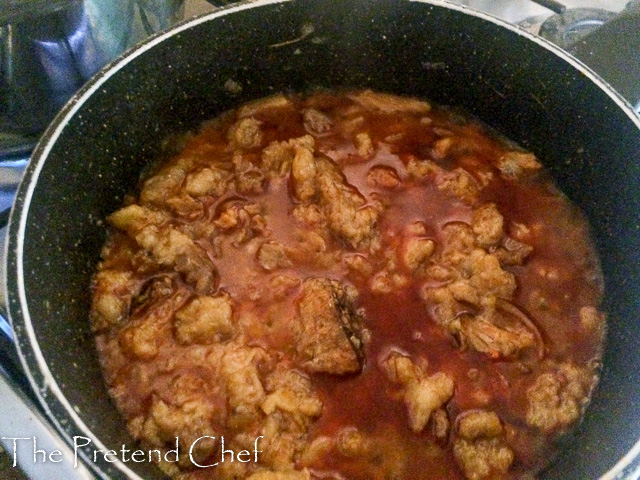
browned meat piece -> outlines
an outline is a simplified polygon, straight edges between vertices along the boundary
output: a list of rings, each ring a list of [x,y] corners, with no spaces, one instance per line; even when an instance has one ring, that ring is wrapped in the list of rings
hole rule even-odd
[[[374,148],[372,140],[369,134],[365,132],[362,132],[355,135],[354,140],[354,145],[359,155],[363,157],[368,157],[374,152]]]
[[[527,392],[528,405],[526,417],[527,422],[530,426],[539,428],[546,432],[550,432],[565,429],[577,420],[583,412],[589,397],[591,387],[594,383],[595,373],[586,369],[577,367],[569,363],[565,363],[558,366],[552,366],[552,371],[541,374]]]
[[[472,175],[466,170],[459,167],[449,172],[443,173],[437,181],[438,188],[451,195],[457,197],[466,202],[471,203],[476,199],[481,189],[481,187]]]
[[[463,343],[467,343],[476,350],[480,352],[485,353],[492,357],[510,357],[527,348],[534,346],[536,341],[535,335],[522,325],[515,322],[506,325],[502,325],[486,321],[478,317],[464,316],[461,320],[461,335]]]
[[[279,94],[249,102],[240,107],[237,114],[239,118],[251,117],[260,115],[266,112],[270,112],[274,110],[291,107],[292,103],[286,96]]]
[[[132,205],[122,208],[108,217],[109,222],[114,226],[127,232],[143,248],[149,251],[155,260],[161,265],[175,268],[175,270],[184,275],[186,281],[193,284],[199,293],[208,293],[216,287],[216,270],[206,253],[186,235],[162,222],[163,216],[147,208],[136,205]]]
[[[230,235],[232,245],[236,246],[241,245],[258,236],[264,236],[268,235],[268,231],[265,218],[262,214],[260,205],[239,200],[232,199],[223,203],[219,208],[219,213],[212,224],[226,234]]]
[[[435,251],[435,243],[433,240],[424,238],[418,238],[412,237],[406,243],[403,258],[404,263],[407,268],[413,272],[415,272],[422,268],[426,267],[426,263]]]
[[[433,432],[436,438],[441,439],[446,439],[449,433],[450,423],[447,414],[446,410],[440,408],[434,412],[432,416],[433,428]]]
[[[263,123],[252,117],[247,118],[242,118],[229,129],[228,138],[230,145],[234,148],[250,149],[259,147],[262,142],[263,135],[260,126]]]
[[[482,410],[473,410],[465,413],[458,418],[458,432],[461,437],[472,440],[482,437],[495,437],[501,435],[503,430],[499,417],[494,412]]]
[[[509,447],[502,443],[496,438],[473,440],[459,439],[455,442],[453,447],[454,455],[466,478],[470,480],[479,480],[493,478],[492,475],[498,475],[503,474],[508,471],[514,459],[513,451]]]
[[[400,184],[400,179],[395,169],[383,165],[379,165],[371,168],[367,176],[367,181],[370,186],[392,189],[396,187]]]
[[[295,416],[301,416],[313,418],[321,415],[323,403],[313,391],[310,379],[300,372],[279,368],[267,379],[266,387],[269,392],[261,406],[264,413],[268,415],[273,413],[277,410],[291,414]]]
[[[164,447],[175,448],[175,442],[179,441],[179,464],[185,467],[191,466],[191,461],[189,457],[189,449],[198,439],[204,436],[215,437],[213,438],[204,438],[197,442],[192,452],[193,459],[200,464],[215,452],[218,446],[217,436],[218,432],[213,428],[212,421],[213,414],[216,409],[203,397],[197,398],[178,405],[174,405],[167,403],[157,396],[153,400],[148,416],[144,422],[140,434],[142,440],[155,447]]]
[[[323,372],[337,374],[356,372],[361,369],[364,356],[364,346],[362,338],[362,319],[353,309],[354,294],[338,281],[319,278],[307,279],[303,284],[303,290],[298,306],[299,314],[295,328],[296,346],[302,367],[309,372]]]
[[[401,112],[416,113],[426,113],[430,111],[431,107],[430,103],[413,98],[399,96],[391,94],[373,92],[371,89],[348,96],[353,100],[364,107],[371,110],[387,113]]]
[[[294,192],[297,199],[303,202],[308,202],[316,195],[316,161],[313,155],[313,145],[309,146],[295,146],[295,155],[292,162],[291,171],[293,180]]]
[[[126,318],[133,298],[142,286],[142,281],[134,277],[131,272],[108,269],[102,270],[94,277],[94,291],[91,315],[92,327],[94,331],[102,331],[111,327],[120,325]]]
[[[323,405],[319,397],[313,390],[309,378],[300,372],[291,370],[281,365],[267,378],[266,387],[268,394],[261,405],[261,409],[267,416],[262,425],[261,433],[264,437],[263,450],[263,456],[275,471],[293,471],[295,459],[305,451],[308,443],[307,433],[312,421],[321,414]]]
[[[130,357],[145,360],[151,360],[157,356],[163,335],[163,325],[157,323],[154,315],[137,322],[132,322],[119,333],[119,342],[123,352]]]
[[[423,430],[434,412],[441,407],[453,396],[454,390],[454,383],[449,376],[443,373],[435,373],[435,374],[425,378],[420,379],[407,385],[404,398],[407,405],[411,429],[415,432],[419,432]]]
[[[257,260],[261,267],[267,271],[272,271],[281,268],[285,268],[292,265],[288,257],[286,249],[281,243],[270,241],[262,244],[258,250],[257,255]]]
[[[427,159],[418,159],[414,157],[409,160],[407,167],[407,171],[411,177],[421,179],[435,176],[435,175],[443,172],[442,168],[432,161]]]
[[[458,437],[454,442],[454,456],[461,468],[466,478],[470,480],[479,480],[493,478],[508,471],[514,459],[514,453],[506,444],[502,437],[503,428],[497,415],[492,412],[477,410],[463,413],[459,416],[458,427]]]
[[[513,265],[522,265],[526,259],[533,251],[533,247],[510,237],[505,236],[502,240],[500,248],[495,249],[493,253],[498,259],[501,264],[506,266]]]
[[[504,177],[514,179],[518,178],[529,172],[534,172],[541,169],[542,165],[538,161],[534,154],[530,153],[515,151],[510,151],[499,159],[496,166]]]
[[[330,228],[337,236],[354,248],[370,246],[377,236],[376,225],[380,213],[378,209],[370,205],[365,205],[365,200],[355,188],[347,184],[346,180],[335,165],[327,159],[322,158],[317,161],[318,173],[316,183],[320,196],[320,204],[326,216]]]
[[[318,110],[311,108],[303,111],[303,118],[305,130],[309,133],[316,136],[329,133],[333,126],[333,122],[329,116]]]
[[[140,194],[140,204],[147,205],[163,206],[168,199],[178,194],[188,173],[193,165],[193,161],[183,158],[172,164],[165,167],[144,182]]]
[[[440,160],[445,159],[454,145],[455,141],[453,137],[447,136],[434,142],[432,149],[432,154],[435,159]],[[451,132],[446,132],[449,134]]]
[[[442,230],[443,240],[443,248],[440,256],[442,263],[446,265],[457,266],[468,256],[475,246],[475,238],[471,229],[468,225],[461,222],[453,222],[445,225]]]
[[[337,434],[336,445],[339,452],[344,456],[352,458],[363,457],[369,454],[373,446],[372,441],[358,430],[354,428],[345,428]]]
[[[229,337],[233,331],[232,316],[232,304],[231,299],[226,293],[215,297],[203,296],[197,297],[175,313],[174,328],[176,338],[180,344],[207,344],[216,342]]]
[[[480,304],[492,304],[495,302],[490,298],[501,298],[508,299],[512,298],[516,285],[515,277],[510,273],[502,269],[497,258],[487,253],[480,249],[475,249],[460,263],[460,269],[463,273],[463,277],[467,277],[470,285],[478,292],[479,296],[487,298],[486,302],[480,301]]]
[[[277,176],[286,174],[290,170],[294,155],[294,154],[287,141],[280,142],[274,141],[264,148],[261,155],[261,165],[263,169]]]
[[[389,294],[405,286],[409,283],[409,279],[407,276],[399,274],[389,270],[382,270],[374,275],[370,282],[369,286],[372,292],[376,294]]]
[[[504,220],[502,216],[498,211],[496,205],[491,203],[481,205],[473,210],[472,224],[472,229],[475,235],[478,246],[483,247],[488,247],[497,244],[504,234],[503,230]]]
[[[232,162],[235,170],[234,181],[237,192],[243,194],[258,194],[263,192],[265,187],[265,175],[263,171],[257,167],[242,153],[237,152],[233,155]]]
[[[212,167],[210,168],[203,168],[196,172],[190,173],[186,178],[185,185],[185,189],[192,197],[199,197],[207,195],[218,197],[222,195],[227,190],[227,182],[229,178],[229,173],[221,169]]]
[[[454,382],[448,375],[439,372],[430,376],[426,375],[424,368],[416,364],[409,358],[396,352],[392,352],[383,363],[383,368],[391,380],[402,385],[403,389],[403,398],[408,410],[410,427],[415,433],[422,432],[434,412],[442,407],[454,395]]]
[[[582,326],[589,332],[592,332],[601,336],[604,332],[606,324],[606,316],[595,307],[591,306],[585,306],[580,309],[579,314]]]
[[[313,152],[315,141],[311,135],[304,135],[306,136],[291,139],[287,141],[275,141],[270,143],[267,147],[263,149],[261,156],[261,165],[263,169],[277,176],[287,174],[291,168],[294,157],[298,151],[309,150]]]

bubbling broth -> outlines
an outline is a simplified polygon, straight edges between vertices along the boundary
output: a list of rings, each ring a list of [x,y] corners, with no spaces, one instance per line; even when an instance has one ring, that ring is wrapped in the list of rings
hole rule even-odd
[[[270,97],[244,105],[204,124],[198,132],[185,138],[180,152],[148,172],[120,209],[109,216],[110,231],[94,281],[91,320],[105,380],[133,438],[144,446],[165,452],[180,446],[177,461],[162,460],[158,466],[176,479],[502,479],[533,478],[552,459],[558,440],[580,421],[597,380],[606,322],[600,310],[602,279],[586,221],[553,184],[535,155],[515,146],[467,115],[417,99],[363,90]],[[222,448],[248,455],[221,462]]]

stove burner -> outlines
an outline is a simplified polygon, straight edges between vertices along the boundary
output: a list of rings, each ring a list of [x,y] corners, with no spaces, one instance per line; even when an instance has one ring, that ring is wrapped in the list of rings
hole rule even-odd
[[[616,17],[617,13],[601,9],[577,8],[575,9],[568,9],[564,13],[552,15],[541,26],[538,34],[564,49],[566,49],[609,21]]]

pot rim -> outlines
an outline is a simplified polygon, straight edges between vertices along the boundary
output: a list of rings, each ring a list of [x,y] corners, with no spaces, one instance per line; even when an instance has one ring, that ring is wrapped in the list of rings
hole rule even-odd
[[[19,356],[30,385],[47,417],[55,426],[59,434],[69,445],[73,444],[71,429],[75,428],[90,438],[97,449],[107,450],[106,446],[96,437],[65,396],[52,374],[40,348],[31,319],[24,280],[23,250],[28,213],[39,176],[50,152],[68,123],[100,87],[129,63],[158,44],[190,28],[227,15],[256,7],[294,2],[299,0],[246,0],[184,21],[166,31],[152,36],[129,50],[105,66],[82,87],[66,104],[56,116],[39,140],[19,187],[9,220],[8,237],[5,247],[5,271],[7,276],[3,285],[5,298],[8,302],[9,319],[13,327]],[[569,64],[594,83],[607,94],[640,130],[640,118],[634,112],[630,104],[604,80],[581,61],[543,38],[537,36],[520,27],[488,14],[463,5],[455,4],[448,0],[403,0],[412,3],[421,3],[460,12],[492,23],[536,43]],[[612,480],[631,479],[640,472],[640,438],[623,457],[598,480]],[[118,458],[112,465],[129,478],[136,480],[144,480]],[[100,478],[107,480],[111,477],[80,450],[80,456]],[[60,416],[67,415],[64,421],[59,420],[58,411]],[[52,396],[57,403],[51,404]]]

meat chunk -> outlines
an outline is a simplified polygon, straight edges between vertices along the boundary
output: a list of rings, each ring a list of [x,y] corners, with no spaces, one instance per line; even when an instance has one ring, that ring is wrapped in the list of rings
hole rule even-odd
[[[448,435],[450,427],[450,423],[447,414],[446,410],[441,408],[436,410],[432,416],[433,428],[433,432],[436,438],[441,439],[446,439]]]
[[[541,339],[534,323],[523,313],[510,303],[517,287],[515,276],[502,268],[500,252],[507,256],[512,255],[499,244],[504,244],[503,218],[494,204],[484,204],[474,209],[471,226],[461,222],[448,223],[442,230],[443,242],[441,250],[429,260],[431,265],[425,269],[425,275],[439,282],[447,282],[444,286],[432,287],[427,284],[420,294],[427,304],[437,306],[433,311],[438,322],[457,338],[462,348],[470,347],[493,357],[512,357],[531,347],[541,347]],[[526,256],[530,250],[523,243],[519,253],[513,252],[514,257]],[[473,306],[473,315],[469,311],[469,306]]]
[[[310,108],[303,111],[303,121],[305,129],[308,133],[318,136],[330,132],[333,126],[333,122],[329,116],[322,112],[312,108]]]
[[[374,152],[374,148],[372,140],[369,134],[365,132],[362,132],[355,135],[354,140],[354,145],[359,155],[363,157],[368,157]]]
[[[294,157],[297,152],[305,150],[313,152],[315,141],[311,135],[306,135],[301,137],[291,139],[287,141],[275,141],[270,143],[267,147],[263,149],[261,156],[261,164],[262,168],[275,175],[283,175],[290,171]]]
[[[492,475],[498,475],[503,474],[508,471],[514,459],[514,452],[497,438],[490,438],[473,441],[465,439],[460,439],[455,442],[453,449],[455,459],[460,466],[466,478],[470,480],[479,480],[493,478]]]
[[[187,289],[173,286],[169,278],[152,280],[137,298],[132,301],[131,315],[129,323],[118,333],[119,343],[124,353],[133,358],[148,360],[155,358],[159,351],[161,346],[171,338],[171,321],[174,310],[184,303],[188,295]]]
[[[199,197],[207,195],[218,197],[222,195],[226,190],[229,173],[223,170],[216,168],[202,168],[201,170],[191,173],[186,177],[185,185],[185,189],[192,197]]]
[[[232,147],[235,148],[250,149],[259,147],[262,143],[263,135],[260,127],[261,127],[262,122],[252,117],[242,118],[229,129],[228,138]]]
[[[490,322],[480,316],[462,316],[461,321],[461,335],[462,341],[467,343],[478,352],[486,353],[492,357],[510,357],[525,349],[536,345],[536,335],[521,323],[515,320],[511,320],[496,312]]]
[[[92,327],[93,331],[101,331],[120,324],[126,319],[131,303],[132,299],[140,288],[141,281],[134,278],[131,272],[111,269],[106,269],[98,272],[94,280],[94,291],[91,315]]]
[[[396,188],[400,183],[400,179],[395,169],[391,167],[380,165],[371,168],[367,176],[367,181],[370,186],[379,187],[390,189]]]
[[[188,173],[192,167],[193,162],[186,159],[181,159],[176,162],[168,165],[144,182],[140,194],[140,204],[146,205],[164,206],[167,200],[179,193],[179,191]]]
[[[504,177],[514,179],[522,176],[527,173],[534,172],[541,169],[542,165],[538,161],[534,154],[525,152],[515,151],[511,151],[502,156],[498,161],[496,166]]]
[[[262,244],[258,250],[257,255],[257,260],[261,267],[267,271],[271,271],[282,268],[285,268],[291,265],[291,261],[289,260],[285,246],[277,242],[271,241]]]
[[[495,299],[500,298],[508,299],[512,298],[516,288],[516,284],[515,277],[510,273],[502,269],[497,258],[492,255],[487,253],[480,249],[475,249],[460,263],[459,267],[465,277],[468,277],[468,284],[477,291],[478,295],[481,300],[476,303],[488,305],[493,304]]]
[[[264,148],[261,155],[261,165],[263,169],[275,175],[284,175],[290,170],[294,155],[287,141],[280,142],[274,141]]]
[[[370,110],[379,111],[386,113],[402,112],[413,113],[426,113],[430,111],[431,107],[430,103],[413,98],[406,97],[390,94],[374,92],[370,90],[366,90],[348,96],[357,103]]]
[[[553,366],[551,371],[540,375],[535,382],[527,391],[528,404],[526,418],[528,424],[547,432],[565,429],[577,420],[582,413],[590,394],[590,386],[594,384],[594,373],[567,363],[559,366]]]
[[[119,334],[119,342],[123,352],[130,357],[145,360],[150,360],[156,357],[159,351],[159,347],[163,334],[163,330],[162,326],[155,322],[153,316],[148,319],[138,322],[132,322],[124,329]]]
[[[231,298],[226,294],[214,296],[201,296],[197,297],[175,313],[174,328],[176,338],[180,344],[210,344],[230,336],[233,330],[232,315],[232,305]]]
[[[421,432],[426,426],[434,412],[442,407],[454,395],[454,382],[448,375],[439,372],[427,377],[423,367],[415,364],[407,357],[396,352],[392,352],[383,363],[383,368],[391,380],[402,385],[403,389],[403,398],[408,410],[410,428],[416,433]]]
[[[264,236],[268,235],[268,231],[265,218],[262,214],[261,206],[255,203],[246,202],[241,200],[232,199],[223,203],[219,208],[219,215],[213,220],[213,225],[226,234],[230,235],[232,245],[236,246],[244,244],[258,236]]]
[[[245,104],[238,109],[238,118],[243,118],[257,116],[267,112],[274,110],[291,107],[292,103],[285,95],[280,94],[256,100]]]
[[[282,368],[277,370],[267,379],[266,386],[269,392],[270,392],[262,403],[261,407],[265,414],[269,415],[273,413],[277,410],[298,416],[303,416],[314,418],[320,415],[323,404],[319,397],[313,392],[310,380],[303,374],[294,370],[289,370]]]
[[[423,430],[431,417],[431,415],[453,396],[454,390],[454,384],[452,379],[444,373],[435,373],[434,375],[412,382],[406,386],[405,397],[405,403],[407,404],[411,429],[415,432],[419,432]]]
[[[498,211],[496,205],[492,203],[482,205],[473,210],[472,224],[472,228],[475,235],[477,244],[482,247],[488,247],[497,244],[501,239],[504,233],[503,228],[504,220],[502,216]]]
[[[302,368],[309,372],[323,372],[335,374],[342,374],[359,371],[362,366],[364,345],[362,338],[362,320],[353,307],[354,294],[338,281],[319,278],[305,280],[302,287],[302,294],[298,306],[298,317],[296,325],[296,348],[299,355]]]
[[[503,427],[497,415],[493,412],[477,410],[461,414],[458,423],[458,437],[454,442],[453,450],[455,459],[460,466],[466,478],[470,480],[480,480],[495,477],[491,476],[507,473],[514,459],[514,453],[506,444],[503,438]]]
[[[365,205],[365,200],[355,188],[347,184],[345,179],[336,166],[326,159],[318,159],[317,187],[320,195],[320,204],[326,216],[329,226],[334,233],[352,247],[357,248],[371,245],[378,234],[375,228],[380,213],[378,209],[370,205]]]
[[[407,268],[412,271],[415,272],[426,266],[427,260],[431,257],[435,250],[435,244],[432,239],[420,238],[414,238],[409,239],[406,243],[403,258],[404,263]]]
[[[522,242],[507,236],[503,236],[500,247],[495,249],[493,253],[502,265],[510,266],[517,265],[522,265],[527,258],[533,251],[533,247]]]
[[[482,410],[475,410],[466,413],[459,418],[458,423],[458,432],[461,437],[470,440],[474,440],[481,437],[495,437],[502,434],[503,428],[499,418],[494,412]]]
[[[296,146],[293,160],[291,168],[295,196],[299,200],[305,202],[310,200],[316,195],[316,161],[313,155],[313,147],[303,146]]]
[[[212,423],[212,417],[216,409],[202,397],[188,401],[180,405],[173,405],[155,396],[152,403],[148,416],[144,422],[140,436],[142,440],[156,447],[163,447],[171,444],[175,449],[175,442],[178,441],[180,454],[179,461],[180,465],[188,466],[192,463],[188,453],[191,446],[199,439],[191,453],[194,460],[200,463],[213,454],[217,447],[216,432]],[[201,438],[205,436],[214,438]]]
[[[163,222],[164,218],[162,214],[138,205],[130,205],[119,210],[108,217],[109,222],[114,226],[125,231],[143,248],[149,251],[154,259],[161,265],[172,267],[184,276],[187,282],[193,284],[199,293],[207,293],[216,287],[216,269],[204,250],[197,245],[185,234]]]
[[[585,306],[580,309],[579,315],[582,326],[588,331],[602,336],[604,333],[606,323],[606,316],[595,307],[591,306]]]
[[[430,160],[426,159],[419,159],[414,157],[409,160],[407,164],[407,171],[410,176],[417,179],[421,179],[434,176],[439,173],[443,173],[443,169],[434,162]]]
[[[472,203],[477,197],[481,189],[480,185],[468,171],[460,167],[448,172],[442,174],[437,181],[437,184],[439,189],[468,203]]]

